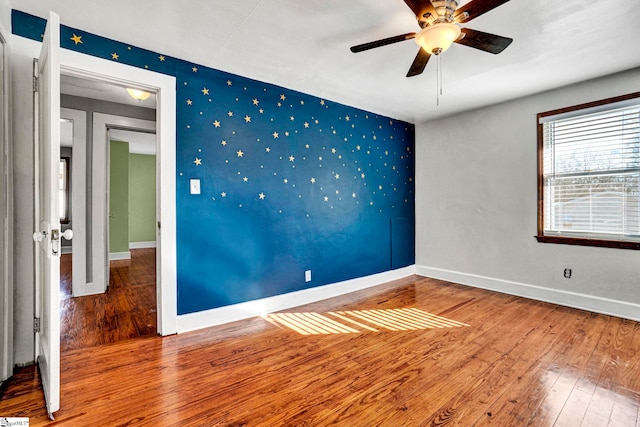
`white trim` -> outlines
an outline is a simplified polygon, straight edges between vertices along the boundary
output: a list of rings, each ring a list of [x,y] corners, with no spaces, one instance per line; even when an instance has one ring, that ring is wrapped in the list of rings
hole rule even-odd
[[[9,74],[10,66],[10,50],[9,41],[10,33],[0,24],[0,42],[3,46],[2,53],[2,72],[0,76],[0,85],[2,85],[2,94],[0,111],[2,111],[0,131],[0,174],[0,192],[2,200],[2,211],[0,215],[0,225],[2,229],[0,242],[0,384],[13,375],[14,353],[14,296],[13,273],[13,231],[14,227],[13,218],[13,158],[10,131],[11,110],[9,109],[11,93]]]
[[[640,321],[640,305],[632,303],[590,295],[554,289],[533,285],[489,277],[430,267],[424,266],[416,266],[416,274],[423,276],[508,294],[594,312],[633,320]]]
[[[72,293],[74,297],[87,295],[91,293],[87,287],[87,248],[86,211],[87,189],[86,183],[87,179],[87,151],[86,111],[64,108],[60,108],[60,117],[73,121],[73,136],[71,182],[72,189],[71,214],[73,234]]]
[[[151,241],[143,242],[145,241],[141,242],[129,242],[129,249],[137,249],[152,248],[156,248],[156,241]]]
[[[108,246],[108,219],[107,215],[109,203],[108,197],[109,193],[108,184],[109,172],[109,146],[108,142],[109,136],[108,128],[114,126],[150,131],[156,131],[156,122],[152,121],[94,112],[93,117],[92,162],[92,198],[91,202],[92,210],[91,228],[92,238],[92,263],[93,269],[92,280],[94,287],[99,288],[103,292],[107,290],[109,266],[108,262],[111,258],[107,256]]]
[[[315,302],[383,284],[387,282],[400,279],[415,274],[415,265],[363,277],[326,285],[261,299],[203,311],[178,316],[177,325],[177,332],[181,333],[237,321]]]
[[[156,93],[157,153],[156,181],[157,189],[157,220],[162,226],[162,231],[158,230],[158,249],[156,254],[157,280],[158,330],[159,335],[169,335],[176,332],[177,312],[177,265],[176,242],[176,94],[176,77],[146,70],[64,49],[60,52],[63,74],[106,81],[117,84],[136,87]]]
[[[125,251],[127,252],[110,252],[109,255],[109,261],[120,260],[127,260],[131,259],[131,255],[129,251]]]

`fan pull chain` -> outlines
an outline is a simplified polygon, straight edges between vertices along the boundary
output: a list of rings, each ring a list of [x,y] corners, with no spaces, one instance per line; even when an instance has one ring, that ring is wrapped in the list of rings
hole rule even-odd
[[[442,68],[441,55],[437,55],[437,96],[436,98],[437,102],[437,106],[439,106],[439,101],[440,95],[444,94],[443,93],[442,88],[443,79],[442,78]]]

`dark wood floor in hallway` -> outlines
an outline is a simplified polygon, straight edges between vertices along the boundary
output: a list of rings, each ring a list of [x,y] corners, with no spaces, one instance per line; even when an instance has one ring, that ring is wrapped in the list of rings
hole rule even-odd
[[[147,425],[154,426],[435,426],[592,426],[639,427],[640,387],[640,323],[415,276],[273,315],[163,338],[154,336],[65,352],[62,358],[62,409],[56,413],[56,425],[89,426]],[[31,426],[49,425],[34,369],[21,371],[2,396],[0,416],[30,416]]]
[[[72,259],[70,254],[61,256],[61,352],[100,345],[143,336],[155,335],[157,331],[156,294],[156,248],[131,249],[131,260],[110,261],[109,289],[106,293],[72,298],[72,283],[71,279]]]

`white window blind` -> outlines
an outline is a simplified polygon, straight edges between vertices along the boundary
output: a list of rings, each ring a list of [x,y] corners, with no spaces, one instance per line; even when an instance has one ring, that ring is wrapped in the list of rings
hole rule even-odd
[[[634,105],[615,106],[603,111],[574,114],[570,117],[553,118],[542,122],[543,134],[543,219],[545,236],[559,236],[607,240],[640,241],[640,99],[635,98]]]

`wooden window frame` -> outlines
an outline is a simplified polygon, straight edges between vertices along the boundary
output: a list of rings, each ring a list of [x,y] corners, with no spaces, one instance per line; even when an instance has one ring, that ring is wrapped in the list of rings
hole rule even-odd
[[[544,234],[544,157],[543,149],[544,143],[542,118],[561,114],[634,99],[640,99],[640,91],[628,94],[619,96],[549,111],[537,114],[536,118],[537,122],[537,234],[536,236],[537,242],[585,246],[640,250],[640,242],[596,239],[580,237],[550,236]]]

